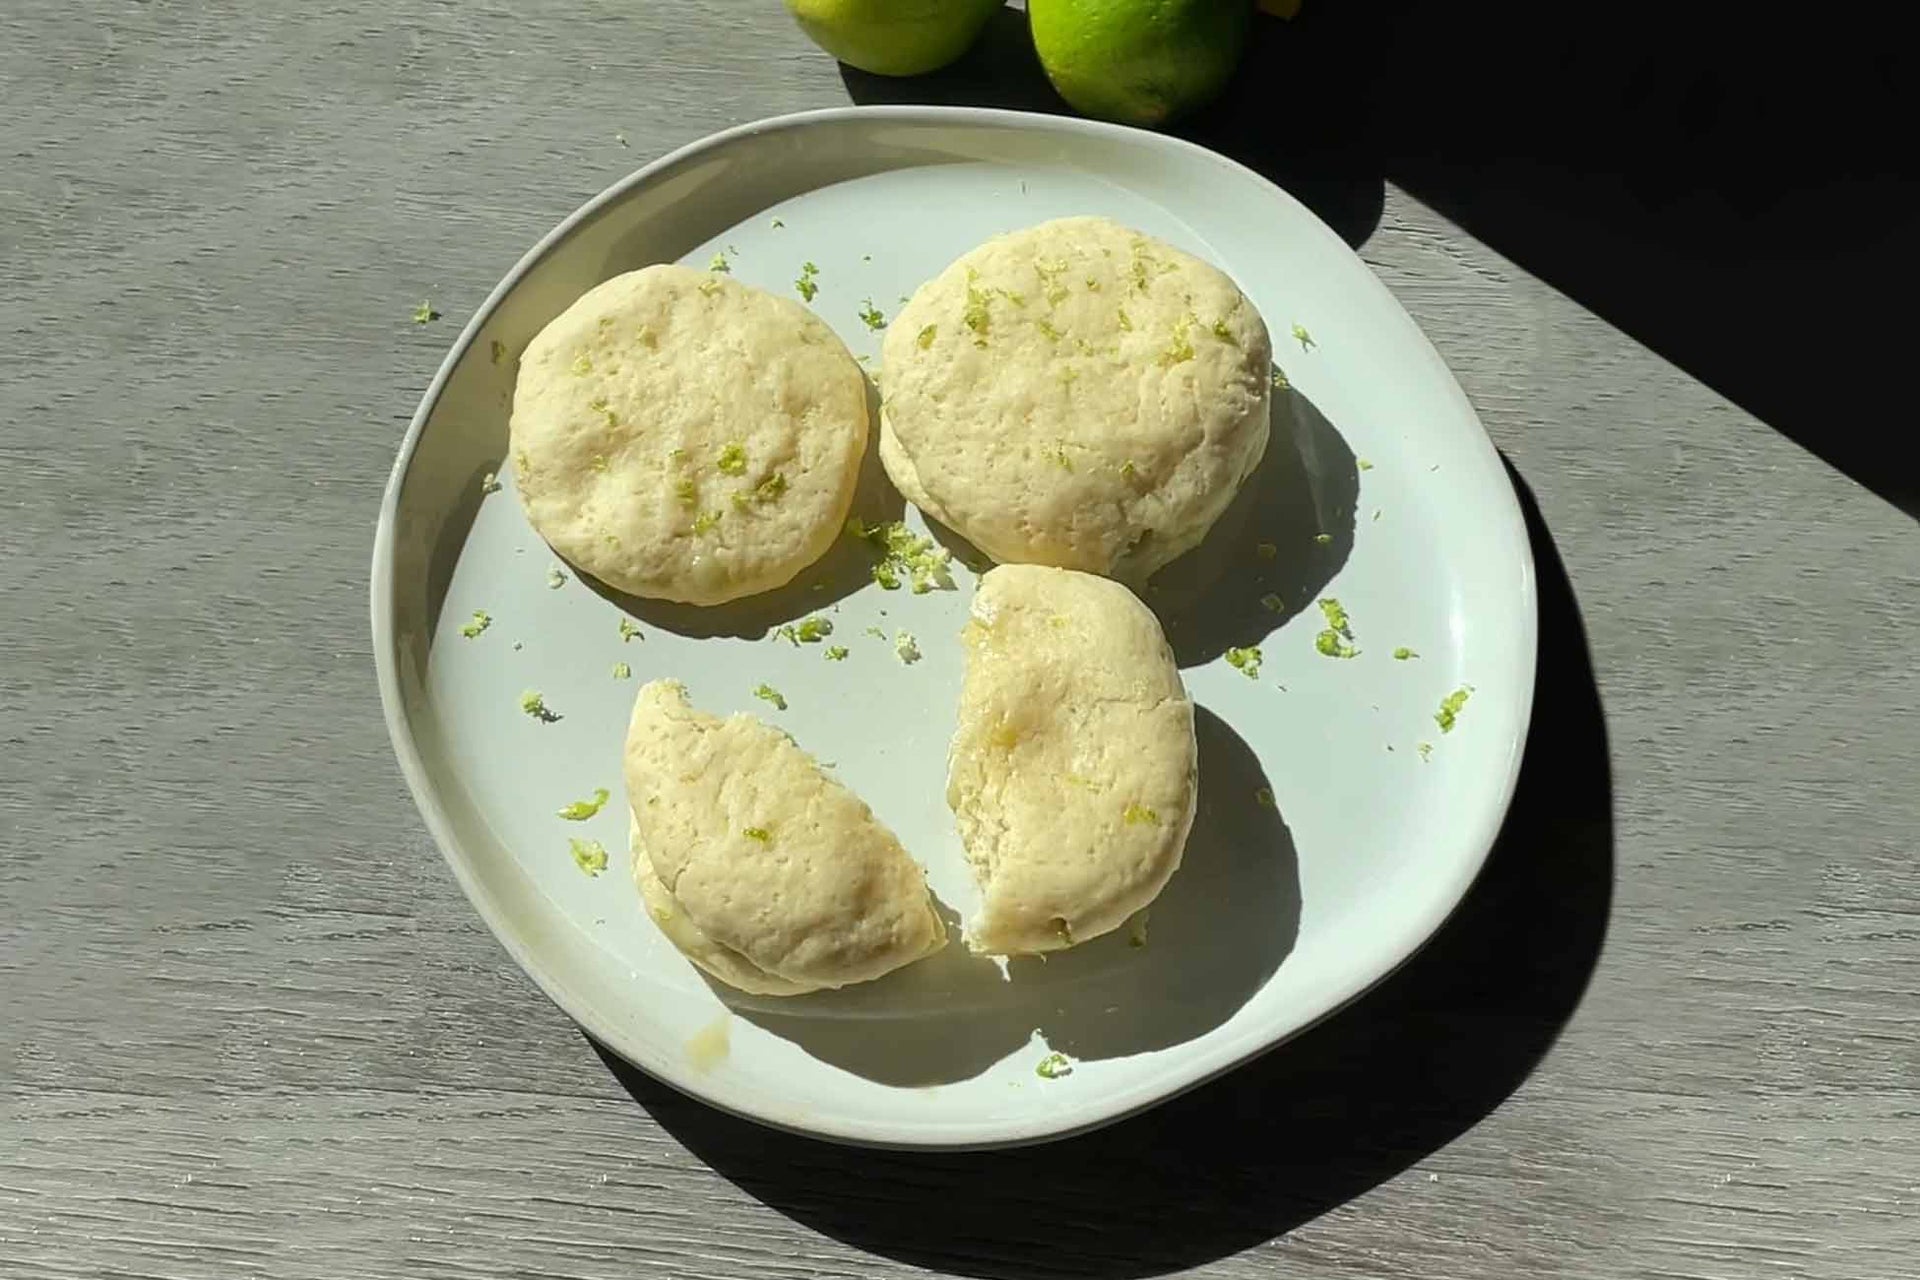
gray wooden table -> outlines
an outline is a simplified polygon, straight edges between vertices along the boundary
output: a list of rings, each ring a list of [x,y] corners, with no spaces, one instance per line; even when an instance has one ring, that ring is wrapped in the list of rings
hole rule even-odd
[[[1194,127],[1299,190],[1354,241],[1456,369],[1527,497],[1542,575],[1541,690],[1521,795],[1493,863],[1456,920],[1408,970],[1331,1024],[1219,1083],[1115,1130],[1028,1153],[932,1158],[842,1151],[730,1122],[606,1060],[518,973],[461,898],[407,801],[373,692],[364,603],[372,518],[403,425],[455,328],[526,245],[587,196],[666,149],[746,118],[893,94],[1050,107],[1009,26],[961,69],[908,87],[840,73],[767,1],[557,0],[556,4],[11,0],[0,12],[0,1145],[0,1277],[662,1277],[1279,1275],[1309,1277],[1920,1276],[1920,618],[1920,528],[1900,507],[1912,479],[1815,440],[1787,397],[1763,420],[1486,245],[1340,140],[1288,152],[1246,95]],[[1762,390],[1797,376],[1758,355],[1720,365]],[[1866,488],[1788,439],[1839,458]],[[422,297],[447,318],[413,325]]]

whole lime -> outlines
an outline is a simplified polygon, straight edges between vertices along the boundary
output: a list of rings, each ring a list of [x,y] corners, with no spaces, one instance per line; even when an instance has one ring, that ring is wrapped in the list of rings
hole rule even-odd
[[[957,59],[971,46],[990,17],[1003,7],[1002,0],[786,0],[788,8],[809,38],[840,61],[877,75],[910,76],[932,71]]]
[[[1157,125],[1199,107],[1216,96],[1232,74],[1242,54],[1253,7],[1249,0],[1028,0],[1028,15],[1036,51],[1053,86],[1070,105],[1087,115],[1139,125]]]

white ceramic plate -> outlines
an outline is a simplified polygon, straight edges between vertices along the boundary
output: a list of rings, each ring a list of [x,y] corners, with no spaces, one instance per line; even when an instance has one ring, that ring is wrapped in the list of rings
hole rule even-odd
[[[373,560],[372,623],[383,703],[403,770],[435,838],[478,911],[528,974],[594,1037],[655,1076],[730,1112],[833,1139],[901,1146],[987,1146],[1063,1136],[1145,1108],[1279,1043],[1365,991],[1409,957],[1462,898],[1493,841],[1518,772],[1536,656],[1532,566],[1516,499],[1472,408],[1412,321],[1344,243],[1283,191],[1217,154],[1159,135],[1075,120],[980,110],[867,107],[777,118],[717,135],[644,168],[571,216],[516,265],[460,336],[413,419],[385,497]],[[654,930],[627,875],[619,748],[634,689],[653,676],[680,677],[703,709],[763,713],[836,769],[925,864],[937,895],[963,917],[976,902],[943,797],[945,752],[960,676],[958,633],[973,586],[922,596],[879,590],[851,543],[784,591],[717,610],[631,605],[645,639],[622,640],[620,606],[572,576],[550,587],[551,556],[508,490],[482,496],[482,476],[502,467],[515,356],[545,323],[600,279],[661,260],[705,264],[725,250],[738,280],[788,294],[804,260],[818,264],[816,308],[858,352],[878,357],[879,339],[857,316],[867,299],[886,313],[953,258],[996,232],[1086,212],[1110,216],[1211,259],[1233,275],[1265,315],[1293,393],[1279,395],[1268,462],[1204,547],[1161,574],[1153,594],[1200,708],[1201,812],[1181,870],[1153,909],[1146,947],[1116,935],[1005,971],[960,949],[863,988],[786,1001],[733,996],[710,985]],[[1316,652],[1320,595],[1345,603],[1362,654],[1344,661]],[[821,611],[849,659],[767,638],[768,628]],[[612,855],[608,873],[590,878],[570,857],[571,837],[598,839]],[[602,786],[616,797],[596,819],[571,824],[554,811]],[[1223,661],[1227,645],[1259,645],[1265,660],[1255,680]],[[1442,698],[1465,684],[1474,691],[1450,734],[1435,723]],[[869,518],[900,507],[874,474],[857,509]],[[1035,1065],[1055,1049],[1071,1058],[1072,1074],[1043,1080]],[[562,718],[539,724],[518,706],[531,688]],[[904,628],[925,658],[905,666],[890,641]],[[789,699],[783,714],[750,696],[764,681]],[[478,639],[460,633],[475,609],[494,619]]]

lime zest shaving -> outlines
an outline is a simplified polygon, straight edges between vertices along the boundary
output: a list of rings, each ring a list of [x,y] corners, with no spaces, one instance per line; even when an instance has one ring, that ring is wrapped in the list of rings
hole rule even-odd
[[[1118,327],[1123,331],[1131,332],[1135,328],[1124,306],[1117,308],[1117,319]]]
[[[847,658],[849,651],[845,646],[835,645],[828,647],[824,652],[825,659],[829,661],[841,661]]]
[[[1284,599],[1275,593],[1268,593],[1260,597],[1260,603],[1265,610],[1276,614],[1283,613],[1286,607]]]
[[[477,610],[472,613],[470,621],[461,627],[460,631],[465,638],[472,639],[476,638],[486,631],[492,620],[490,615],[484,611]]]
[[[1318,633],[1315,640],[1316,650],[1324,656],[1345,659],[1357,657],[1360,651],[1353,645],[1353,634],[1349,617],[1341,602],[1337,598],[1328,597],[1319,599],[1318,604],[1327,622],[1327,627]]]
[[[584,821],[598,814],[611,797],[607,788],[596,788],[589,800],[579,800],[571,802],[557,810],[557,816],[570,821]]]
[[[1124,460],[1119,470],[1121,476],[1126,479],[1131,480],[1135,478],[1138,472],[1136,465],[1131,459]]]
[[[608,855],[606,849],[599,841],[576,838],[570,838],[569,844],[572,858],[579,869],[590,877],[596,877],[607,869],[608,863]]]
[[[916,337],[916,344],[919,349],[924,350],[928,349],[934,340],[937,333],[937,324],[931,323],[924,326],[918,333]]]
[[[612,678],[619,680],[631,679],[632,671],[628,663],[622,661],[613,663],[611,670]]]
[[[1317,345],[1306,328],[1297,322],[1291,325],[1291,334],[1301,345],[1303,352]]]
[[[1327,533],[1318,533],[1313,540],[1317,545],[1325,546],[1331,544],[1333,540],[1331,535]]]
[[[1216,319],[1210,327],[1212,333],[1217,339],[1230,345],[1238,346],[1237,338],[1224,319]]]
[[[774,472],[761,481],[754,489],[754,500],[762,504],[774,502],[788,489],[788,481],[783,472]]]
[[[1135,803],[1129,803],[1123,813],[1123,822],[1127,825],[1136,825],[1145,824],[1158,825],[1160,818],[1154,809]]]
[[[422,300],[412,314],[413,323],[423,326],[439,318],[441,313],[434,309],[429,300]]]
[[[708,265],[707,270],[712,273],[731,274],[731,268],[724,252],[716,252],[712,257]]]
[[[693,522],[692,531],[696,534],[703,534],[714,528],[722,519],[723,513],[719,511],[708,511],[700,514]]]
[[[1430,760],[1432,749],[1432,743],[1422,741],[1417,744],[1416,748],[1423,762]]]
[[[1148,938],[1149,908],[1143,908],[1130,918],[1128,926],[1128,942],[1130,947],[1141,948],[1147,946]]]
[[[1229,665],[1250,679],[1258,679],[1263,656],[1259,646],[1231,647],[1225,651],[1225,658]]]
[[[583,351],[570,365],[571,372],[577,376],[585,376],[593,371],[593,366],[590,356]]]
[[[788,702],[781,693],[768,684],[762,683],[753,690],[753,696],[758,699],[772,704],[777,710],[784,711],[788,709]]]
[[[619,622],[619,634],[623,643],[628,642],[636,638],[645,639],[644,632],[628,618],[622,617]]]
[[[816,280],[819,273],[818,266],[809,260],[802,264],[799,274],[794,283],[795,290],[805,301],[810,302],[814,299],[818,291]]]
[[[747,455],[744,445],[739,442],[727,442],[718,455],[715,466],[723,475],[738,476],[744,474],[747,468]]]
[[[1356,458],[1356,466],[1358,470],[1363,472],[1372,470],[1374,465],[1367,458]]]
[[[501,488],[501,483],[496,472],[486,472],[481,479],[480,488],[482,495],[498,492]]]
[[[1073,462],[1064,444],[1057,444],[1051,452],[1051,456],[1058,467],[1070,473],[1075,470]]]
[[[1463,685],[1443,699],[1434,718],[1443,733],[1450,733],[1455,726],[1459,714],[1473,691],[1471,686]]]
[[[1053,1051],[1041,1059],[1035,1068],[1036,1075],[1043,1079],[1054,1080],[1071,1074],[1074,1068],[1066,1055]]]
[[[802,643],[817,643],[834,632],[833,624],[829,619],[816,615],[803,620],[796,629],[797,640]]]
[[[784,639],[797,648],[799,644],[797,633],[795,629],[791,624],[776,627],[769,635],[768,639]]]
[[[1274,366],[1271,371],[1271,384],[1273,389],[1282,391],[1289,390],[1291,385],[1286,376],[1278,366]]]
[[[1262,541],[1256,544],[1255,550],[1257,557],[1263,560],[1273,560],[1277,557],[1278,549],[1275,543]]]
[[[769,844],[771,840],[771,833],[767,828],[754,826],[744,828],[742,834],[747,838],[763,844]]]
[[[557,565],[548,567],[546,575],[546,584],[550,590],[562,588],[567,580],[567,574]]]
[[[1256,789],[1255,794],[1256,803],[1261,807],[1271,809],[1277,807],[1274,794],[1271,788],[1264,786]]]
[[[856,315],[870,331],[878,331],[884,329],[887,324],[886,318],[870,297],[864,300]]]
[[[969,282],[962,314],[964,326],[975,335],[973,341],[976,346],[985,347],[991,319],[988,303],[989,294]]]
[[[853,516],[845,526],[849,535],[867,542],[880,553],[880,560],[873,566],[872,577],[885,590],[897,590],[903,579],[908,581],[914,594],[924,594],[934,589],[955,590],[950,568],[952,554],[928,536],[917,534],[901,520],[872,526]]]
[[[910,665],[920,660],[922,655],[915,639],[910,633],[903,630],[897,633],[893,641],[895,654],[903,664]]]
[[[527,690],[520,696],[519,705],[522,711],[541,723],[553,723],[563,718],[546,706],[542,694],[533,690]]]
[[[1395,660],[1404,661],[1419,658],[1418,652],[1408,647],[1402,646],[1393,650],[1392,656]]]

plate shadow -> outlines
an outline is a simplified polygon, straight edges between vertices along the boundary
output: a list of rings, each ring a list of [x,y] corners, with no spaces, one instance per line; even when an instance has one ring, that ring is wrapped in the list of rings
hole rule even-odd
[[[778,1212],[854,1247],[943,1273],[1016,1280],[1045,1276],[1111,1279],[1165,1275],[1240,1252],[1283,1234],[1390,1179],[1466,1132],[1508,1099],[1547,1053],[1582,997],[1604,941],[1613,881],[1612,794],[1606,729],[1575,596],[1531,497],[1517,478],[1538,568],[1542,642],[1531,729],[1516,797],[1488,863],[1461,907],[1420,953],[1366,997],[1291,1042],[1194,1092],[1110,1128],[1042,1147],[979,1154],[863,1151],[771,1131],[706,1108],[601,1052],[622,1084],[659,1123],[715,1170]]]
[[[1159,616],[1179,665],[1190,668],[1211,661],[1230,647],[1256,644],[1299,612],[1313,607],[1321,589],[1337,574],[1352,552],[1359,485],[1357,459],[1335,428],[1299,390],[1289,388],[1273,394],[1269,443],[1262,461],[1200,545],[1160,570],[1147,584],[1144,598]]]
[[[1225,1023],[1271,976],[1296,942],[1300,912],[1297,858],[1281,814],[1254,798],[1269,783],[1254,752],[1224,721],[1199,707],[1195,710],[1201,781],[1195,822],[1182,866],[1149,911],[1146,945],[1134,947],[1125,928],[1048,958],[1018,958],[1005,966],[968,954],[949,913],[950,944],[942,953],[873,983],[787,1000],[749,996],[715,985],[714,990],[736,1014],[833,1065],[878,1083],[899,1086],[942,1084],[974,1077],[1042,1032],[1051,1047],[1082,1060],[1128,1056],[1185,1043]]]

